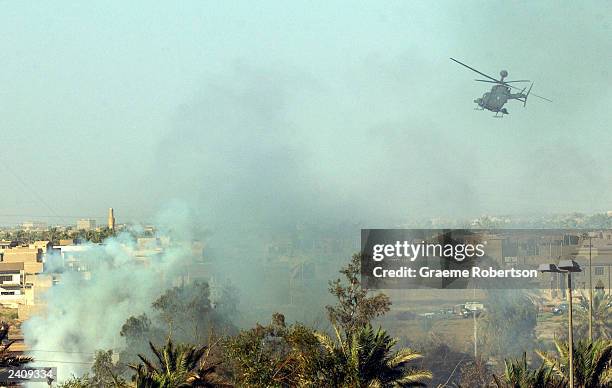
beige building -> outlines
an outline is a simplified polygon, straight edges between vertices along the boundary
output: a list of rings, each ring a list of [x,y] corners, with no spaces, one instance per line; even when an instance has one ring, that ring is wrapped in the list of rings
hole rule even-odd
[[[3,250],[0,256],[2,260],[0,264],[0,304],[17,309],[19,319],[24,319],[34,314],[44,310],[44,302],[41,296],[53,285],[53,278],[49,275],[43,273],[45,255],[50,254],[53,248],[49,241],[37,241],[27,246],[18,246]]]
[[[91,230],[95,230],[96,228],[96,223],[95,219],[79,219],[76,224],[76,229],[79,230],[87,230],[85,231]]]
[[[592,238],[592,247],[590,247],[591,280],[594,291],[603,291],[607,293],[612,293],[612,233],[608,232],[603,232]],[[588,291],[589,267],[589,240],[585,240],[576,257],[576,261],[580,264],[583,272],[575,274],[576,288]]]
[[[35,274],[43,272],[43,253],[41,248],[33,248],[29,247],[16,247],[11,249],[5,250],[2,256],[2,263],[22,263],[26,274]]]
[[[17,241],[7,240],[0,240],[0,250],[9,249],[14,247],[18,245]]]
[[[47,228],[47,224],[43,222],[31,221],[27,221],[23,223],[22,222],[21,228],[27,231],[34,230],[42,230]]]
[[[26,277],[23,263],[6,263],[2,262],[0,265],[0,303],[21,303],[24,299],[24,291],[25,277]]]
[[[49,252],[53,248],[51,242],[47,240],[43,240],[39,241],[36,241],[28,246],[31,248],[36,249],[41,249],[42,253],[45,254]]]

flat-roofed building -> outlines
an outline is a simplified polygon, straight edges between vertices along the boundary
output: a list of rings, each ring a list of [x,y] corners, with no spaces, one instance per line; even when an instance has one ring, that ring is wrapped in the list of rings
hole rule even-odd
[[[46,240],[39,240],[41,241],[36,241],[28,246],[31,248],[36,249],[41,249],[42,253],[45,254],[53,248],[52,244],[50,241]]]
[[[55,246],[54,248],[59,250],[61,262],[59,263],[63,268],[78,271],[87,271],[87,266],[83,263],[82,256],[94,247],[91,245],[61,245],[59,246]]]
[[[591,266],[591,278],[592,286],[594,291],[601,291],[609,294],[612,293],[612,243],[604,238],[592,239],[593,245],[590,250],[591,258],[590,262]],[[588,291],[589,261],[589,240],[586,240],[578,255],[575,259],[581,266],[582,272],[574,274],[576,287]]]
[[[0,240],[0,250],[9,249],[17,246],[18,245],[17,241],[7,240]]]
[[[43,261],[42,259],[43,255],[42,250],[38,248],[22,247],[16,247],[11,249],[5,250],[2,256],[2,263],[23,263],[24,269],[27,274],[35,274],[43,272]]]
[[[34,230],[43,230],[47,228],[47,224],[43,222],[31,221],[27,221],[23,223],[22,222],[21,228],[27,231]]]
[[[46,314],[46,302],[43,296],[55,283],[55,276],[47,274],[38,274],[36,275],[26,276],[25,284],[23,288],[24,298],[18,305],[18,318],[23,321],[27,320],[33,316],[38,316]]]
[[[76,224],[76,229],[79,230],[95,230],[96,228],[96,220],[94,219],[79,219]]]
[[[0,265],[0,303],[4,302],[21,303],[24,299],[24,294],[25,274],[24,263],[6,263],[2,262]]]

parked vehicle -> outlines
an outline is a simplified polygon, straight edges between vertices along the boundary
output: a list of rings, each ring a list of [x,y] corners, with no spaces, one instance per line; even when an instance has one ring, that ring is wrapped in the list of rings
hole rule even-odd
[[[557,306],[553,307],[551,313],[552,311],[553,315],[561,315],[567,312],[568,308],[568,307],[567,303],[562,303]]]

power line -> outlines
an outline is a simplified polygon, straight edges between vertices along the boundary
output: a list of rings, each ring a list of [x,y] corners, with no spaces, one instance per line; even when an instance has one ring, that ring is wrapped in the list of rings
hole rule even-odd
[[[28,349],[24,351],[27,352],[44,352],[57,353],[76,354],[85,354],[94,355],[97,353],[93,352],[87,352],[73,351],[53,350],[32,349]]]
[[[40,215],[32,214],[0,214],[0,217],[19,217],[42,218],[81,218],[102,219],[106,219],[106,217],[102,216],[80,215],[44,215],[38,214]]]
[[[45,360],[35,359],[34,362],[40,362],[59,363],[70,364],[74,364],[91,365],[95,363],[93,361],[89,362],[81,361],[70,361],[50,360]]]
[[[54,209],[34,190],[11,168],[4,160],[0,158],[0,162],[4,167],[23,187],[27,191],[45,207],[53,214],[57,215]]]

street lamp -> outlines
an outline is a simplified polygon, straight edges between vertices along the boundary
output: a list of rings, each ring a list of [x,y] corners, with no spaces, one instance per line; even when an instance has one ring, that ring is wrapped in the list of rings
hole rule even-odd
[[[588,236],[589,242],[589,261],[588,276],[589,298],[589,338],[592,343],[593,339],[593,297],[592,274],[592,237],[591,233],[586,233],[582,236],[585,240]]]
[[[542,264],[538,267],[540,272],[567,273],[568,279],[568,320],[569,326],[568,330],[569,338],[568,340],[569,344],[569,372],[570,388],[574,388],[574,379],[573,350],[573,316],[572,291],[571,274],[574,272],[581,272],[581,269],[578,263],[573,260],[561,260],[558,266],[554,264]]]

